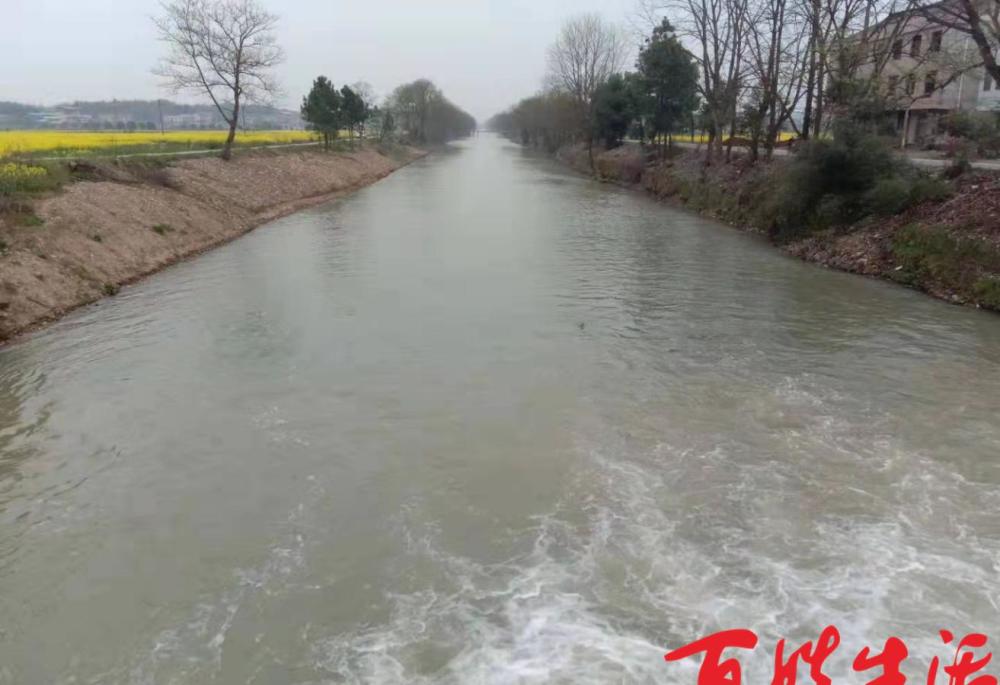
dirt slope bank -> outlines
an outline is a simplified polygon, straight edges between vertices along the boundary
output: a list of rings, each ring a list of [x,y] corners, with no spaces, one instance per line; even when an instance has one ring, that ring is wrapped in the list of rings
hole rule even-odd
[[[324,153],[317,150],[243,155],[228,164],[216,158],[186,159],[165,168],[148,169],[119,165],[93,170],[94,179],[71,183],[59,193],[34,203],[34,214],[44,222],[30,227],[0,220],[0,341],[116,291],[121,284],[131,282],[184,258],[230,240],[267,221],[368,185],[424,154],[412,148],[401,148],[389,156],[369,147],[346,153]]]

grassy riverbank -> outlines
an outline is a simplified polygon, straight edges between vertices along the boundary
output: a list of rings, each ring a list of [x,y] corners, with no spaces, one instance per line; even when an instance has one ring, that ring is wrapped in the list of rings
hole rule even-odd
[[[228,163],[216,158],[197,158],[172,162],[127,160],[37,165],[13,165],[0,171],[0,306],[0,341],[51,320],[77,307],[115,293],[122,286],[180,260],[230,240],[267,221],[350,192],[374,182],[424,154],[415,148],[362,146],[350,151],[259,151],[242,153]]]
[[[597,176],[600,180],[643,188],[656,197],[685,206],[743,229],[764,233],[789,254],[830,267],[896,282],[948,301],[1000,311],[1000,176],[986,173],[967,173],[952,181],[925,174],[899,174],[885,178],[854,202],[865,205],[845,207],[837,195],[828,196],[799,221],[781,223],[788,203],[783,194],[799,194],[803,171],[792,158],[753,165],[739,161],[705,167],[698,151],[678,150],[668,159],[660,161],[634,144],[595,154],[592,173],[586,149],[579,145],[561,149],[557,157],[577,170]]]

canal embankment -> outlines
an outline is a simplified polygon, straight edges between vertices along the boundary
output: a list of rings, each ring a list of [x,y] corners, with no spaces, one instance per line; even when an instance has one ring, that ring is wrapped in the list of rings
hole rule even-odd
[[[1000,311],[1000,174],[976,169],[949,179],[924,172],[887,178],[862,198],[875,208],[858,218],[856,209],[837,197],[825,199],[811,216],[812,225],[794,233],[775,229],[779,202],[789,206],[788,195],[798,192],[789,179],[800,173],[793,159],[781,157],[769,163],[751,164],[737,157],[732,163],[706,166],[699,150],[677,148],[666,159],[632,144],[593,153],[593,168],[586,147],[581,144],[561,148],[556,156],[564,163],[599,180],[642,189],[660,199],[694,210],[741,229],[762,233],[787,254],[831,268],[891,281],[916,289],[946,301]]]
[[[124,160],[67,164],[61,187],[0,211],[0,342],[53,320],[78,307],[118,292],[119,288],[181,260],[227,242],[264,223],[312,205],[339,197],[375,182],[426,153],[414,148],[364,146],[334,153],[315,150],[258,151],[239,154],[229,163],[214,157],[170,161]]]

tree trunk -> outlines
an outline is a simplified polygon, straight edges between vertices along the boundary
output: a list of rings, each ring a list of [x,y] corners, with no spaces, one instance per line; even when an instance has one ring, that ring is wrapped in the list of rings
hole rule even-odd
[[[732,152],[735,135],[737,131],[737,114],[735,100],[734,103],[732,113],[732,117],[730,121],[729,132],[729,138],[726,149],[726,164],[730,163],[732,158]]]
[[[713,113],[712,129],[708,133],[708,138],[706,146],[706,152],[704,158],[704,166],[707,167],[712,165],[713,161],[713,157],[716,151],[717,140],[718,136],[718,125],[716,122],[716,118]]]
[[[232,146],[235,139],[237,124],[238,126],[240,109],[239,96],[237,95],[234,99],[234,106],[229,124],[229,131],[221,156],[222,159],[227,161],[231,159],[232,150]]]
[[[810,38],[808,43],[809,61],[802,131],[802,140],[809,140],[812,122],[813,96],[816,84],[817,56],[819,33],[819,3],[814,0],[811,5],[812,9]]]
[[[825,69],[820,65],[817,76],[817,90],[814,107],[814,118],[813,137],[818,138],[821,133],[824,102],[824,97],[823,90],[825,86]]]
[[[978,6],[971,0],[961,0],[962,12],[967,19],[967,31],[976,45],[983,63],[984,68],[996,83],[1000,83],[1000,67],[998,63],[993,43],[987,35],[983,28],[983,20]],[[995,34],[995,28],[991,32]]]

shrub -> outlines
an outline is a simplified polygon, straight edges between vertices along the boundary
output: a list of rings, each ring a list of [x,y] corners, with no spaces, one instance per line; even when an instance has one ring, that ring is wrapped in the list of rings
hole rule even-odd
[[[860,197],[855,194],[847,195],[824,195],[809,220],[808,227],[812,230],[822,230],[835,226],[843,226],[857,221],[867,213],[866,206]]]
[[[761,222],[776,239],[790,239],[816,228],[855,221],[866,213],[865,196],[882,180],[900,175],[906,168],[884,141],[847,120],[836,125],[834,140],[813,140],[805,144],[780,179],[771,199],[762,209]],[[892,187],[883,190],[888,195]]]
[[[1000,311],[1000,277],[989,277],[979,279],[974,286],[974,292],[977,299],[978,303],[985,307]]]
[[[835,127],[834,140],[814,140],[805,144],[790,165],[777,177],[772,190],[758,212],[757,222],[778,240],[793,239],[811,231],[850,224],[870,214],[885,216],[894,215],[922,202],[943,200],[951,194],[952,186],[946,180],[921,173],[895,154],[886,140],[869,133],[863,128],[849,121],[841,121]]]
[[[878,180],[867,196],[867,204],[875,215],[888,216],[898,214],[910,206],[911,202],[911,185],[909,181],[900,177],[891,177]]]
[[[164,236],[168,233],[174,230],[169,224],[163,223],[152,226],[152,230],[160,236]]]
[[[4,240],[0,238],[0,256],[5,255],[9,250],[9,244]]]
[[[983,155],[994,156],[1000,153],[1000,124],[996,113],[963,110],[949,113],[941,119],[941,127],[947,134],[970,141],[974,144],[979,154]]]
[[[911,205],[915,205],[925,202],[940,202],[948,198],[953,194],[954,188],[948,181],[940,177],[921,174],[917,178],[913,180],[910,190],[910,201]]]
[[[995,115],[985,112],[958,110],[949,113],[941,118],[940,123],[941,129],[949,135],[972,140],[976,140],[984,136],[989,136],[997,131],[997,120]]]
[[[947,179],[955,179],[968,172],[971,171],[972,167],[966,155],[962,155],[955,158],[952,163],[947,166],[942,172],[942,176]]]
[[[1000,309],[1000,250],[977,239],[957,236],[941,228],[909,226],[898,232],[894,240],[893,251],[900,268],[896,280],[921,288],[926,288],[935,283],[943,284],[984,306]]]
[[[886,216],[896,215],[913,206],[930,201],[942,201],[952,194],[952,186],[943,179],[920,174],[914,177],[896,176],[879,179],[867,194],[865,203],[868,210],[875,215]]]

